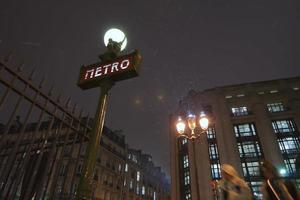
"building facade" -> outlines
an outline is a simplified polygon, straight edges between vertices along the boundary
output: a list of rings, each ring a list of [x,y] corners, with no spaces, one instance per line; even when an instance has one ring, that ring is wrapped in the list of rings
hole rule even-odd
[[[296,166],[296,159],[300,151],[300,136],[299,132],[300,124],[300,77],[292,78],[220,87],[198,92],[190,91],[186,97],[180,102],[177,110],[171,115],[170,120],[171,155],[171,196],[172,200],[199,200],[217,199],[216,182],[214,181],[221,178],[220,168],[221,164],[227,163],[233,165],[239,173],[248,183],[256,199],[261,199],[260,188],[262,184],[262,179],[259,168],[262,160],[267,160],[273,163],[278,169],[282,175],[297,181]],[[211,122],[206,134],[203,134],[199,137],[193,140],[189,140],[179,136],[176,130],[176,122],[179,116],[186,116],[190,113],[198,114],[203,110]]]
[[[125,142],[125,138],[121,131],[112,131],[108,128],[104,127],[103,135],[101,140],[100,147],[97,157],[97,162],[93,180],[93,199],[98,200],[165,200],[170,199],[170,185],[167,180],[165,175],[160,168],[155,166],[150,155],[143,154],[141,150],[136,150],[129,148]],[[15,192],[20,199],[25,198],[26,188],[23,187],[25,183],[30,182],[28,177],[33,177],[34,173],[33,169],[39,157],[41,157],[41,163],[35,171],[39,174],[33,184],[32,191],[44,193],[43,199],[71,199],[75,197],[77,188],[83,167],[83,162],[87,146],[87,141],[75,142],[72,146],[72,139],[66,144],[61,144],[51,159],[50,158],[51,151],[47,150],[41,153],[38,141],[33,142],[32,150],[36,152],[35,156],[31,156],[28,163],[23,167],[24,173],[20,179],[19,186],[14,187],[12,176],[7,184],[12,186],[5,189],[10,189],[10,193]],[[37,124],[30,124],[26,130],[27,136],[21,143],[23,144],[20,149],[27,149],[26,141],[34,137],[39,139],[45,134],[50,123],[44,122],[39,133],[30,132]],[[2,138],[3,142],[7,144],[11,144],[15,141],[21,126],[21,123],[14,123],[8,135]],[[7,164],[8,156],[5,152],[10,152],[13,145],[8,145],[7,148],[3,148],[0,155],[1,164],[0,169],[2,174]],[[11,174],[18,174],[18,166],[21,163],[15,162]],[[48,134],[47,140],[53,140],[54,135]],[[21,152],[17,159],[22,160]],[[63,133],[60,138],[67,137]],[[61,132],[66,133],[63,127]],[[49,164],[52,163],[50,171]],[[41,188],[37,185],[41,184]]]

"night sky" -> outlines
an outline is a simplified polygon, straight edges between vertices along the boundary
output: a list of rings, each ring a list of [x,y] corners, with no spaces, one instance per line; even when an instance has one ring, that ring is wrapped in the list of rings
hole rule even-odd
[[[300,27],[299,0],[198,0],[193,1],[171,0],[112,0],[108,1],[48,0],[0,0],[0,57],[4,57],[10,50],[14,54],[13,61],[17,63],[22,62],[26,64],[25,71],[30,71],[34,66],[38,68],[37,81],[46,74],[48,88],[53,82],[57,93],[62,92],[65,99],[71,97],[73,103],[77,103],[87,112],[93,114],[97,104],[100,89],[82,90],[76,86],[80,65],[97,62],[99,54],[104,52],[103,35],[108,28],[115,27],[122,29],[128,37],[128,44],[124,53],[130,52],[134,49],[139,49],[143,58],[139,77],[117,83],[110,93],[106,124],[113,130],[122,129],[130,145],[135,148],[141,148],[143,152],[152,154],[155,164],[162,166],[164,171],[169,173],[169,146],[168,117],[175,109],[179,100],[192,88],[197,91],[219,86],[296,76],[300,76],[300,38]]]

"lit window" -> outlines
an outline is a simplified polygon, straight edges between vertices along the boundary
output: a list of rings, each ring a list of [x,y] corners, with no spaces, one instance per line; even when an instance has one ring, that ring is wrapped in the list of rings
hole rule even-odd
[[[126,184],[126,177],[124,180],[123,186],[124,185],[125,188]]]
[[[299,91],[299,87],[293,87],[293,90],[297,91],[298,89]]]
[[[285,153],[297,153],[299,149],[298,148],[299,144],[299,140],[298,138],[290,137],[284,137],[286,138],[282,138],[278,139],[280,150]]]
[[[128,172],[128,164],[126,162],[125,168],[125,172]]]
[[[259,162],[242,162],[242,165],[244,176],[260,176]]]
[[[271,90],[270,92],[271,94],[278,93],[278,90]]]
[[[217,144],[213,143],[211,144],[209,144],[209,153],[210,159],[218,159],[219,155],[218,157],[218,151]]]
[[[257,93],[260,95],[266,94],[264,93],[266,92],[262,91]]]
[[[185,200],[191,200],[191,193],[189,192],[188,191],[185,195]]]
[[[248,112],[247,107],[243,106],[244,107],[235,107],[231,108],[232,112],[233,115],[236,116],[241,116],[248,115]]]
[[[248,123],[247,124],[243,124],[235,125],[234,128],[234,130],[237,138],[238,137],[252,136],[256,135],[256,130],[255,132],[254,124],[252,123]]]
[[[189,162],[188,155],[184,155],[183,158],[183,168],[188,168],[189,166]]]
[[[294,123],[290,120],[277,120],[272,122],[273,129],[275,132],[276,133],[291,133],[295,132],[295,127]]]
[[[118,166],[118,170],[121,171],[122,169],[122,165],[120,163]]]
[[[136,164],[137,162],[137,156],[136,155],[132,155],[132,162],[133,160]]]
[[[137,181],[140,181],[140,172],[138,170],[136,176]]]
[[[157,200],[156,192],[154,190],[153,196],[153,200]]]
[[[183,138],[182,141],[182,145],[187,144],[187,138]]]
[[[279,112],[284,111],[284,108],[283,103],[279,102],[275,102],[277,103],[271,103],[267,104],[268,111],[271,112]]]
[[[284,159],[284,161],[289,173],[292,174],[294,174],[296,171],[296,158],[291,158],[293,159]]]
[[[189,171],[185,171],[184,174],[184,185],[189,185],[190,183],[190,178]]]
[[[262,199],[261,189],[260,189],[262,185],[262,181],[251,181],[250,184],[249,184],[252,189],[254,196],[258,197],[256,198],[258,199]]]
[[[233,97],[230,95],[225,96],[226,99],[229,99]]]
[[[220,179],[221,177],[220,164],[218,163],[216,164],[211,164],[211,169],[212,179]]]
[[[139,184],[137,182],[136,189],[136,194],[140,195],[139,194]]]
[[[142,186],[142,192],[141,190],[142,195],[145,195],[145,186]]]
[[[235,96],[239,97],[244,97],[246,95],[244,94],[239,94]]]
[[[207,130],[207,138],[210,139],[216,138],[216,134],[215,129],[214,127],[209,127]]]
[[[134,181],[130,180],[130,183],[129,186],[131,190],[133,187],[133,182]]]
[[[261,156],[260,145],[259,147],[258,141],[247,141],[239,143],[238,142],[238,147],[240,155],[240,157],[254,157]]]

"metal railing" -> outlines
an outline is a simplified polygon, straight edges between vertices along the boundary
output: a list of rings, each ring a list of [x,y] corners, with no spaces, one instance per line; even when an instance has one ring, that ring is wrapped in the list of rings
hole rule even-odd
[[[53,87],[46,89],[44,86],[45,78],[42,78],[38,85],[33,83],[34,69],[27,78],[22,71],[22,67],[15,67],[10,64],[8,59],[5,60],[0,60],[0,199],[20,199],[25,200],[34,198],[37,199],[70,199],[74,198],[78,177],[76,173],[78,166],[82,163],[80,153],[82,148],[86,143],[90,129],[89,122],[89,116],[84,116],[83,111],[78,109],[76,104],[72,104],[69,99],[63,101],[61,95],[54,95]],[[61,174],[60,171],[64,168],[65,173]]]

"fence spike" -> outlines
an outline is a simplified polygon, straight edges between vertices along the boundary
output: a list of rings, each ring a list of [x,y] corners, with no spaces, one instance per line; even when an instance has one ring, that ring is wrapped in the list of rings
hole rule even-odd
[[[48,96],[52,96],[52,93],[54,89],[54,84],[52,83],[48,93]]]
[[[40,90],[42,88],[44,83],[45,83],[46,79],[45,75],[44,75],[41,80],[39,84],[39,85]]]
[[[72,114],[76,113],[75,112],[77,107],[77,103],[76,102],[73,106]]]
[[[23,61],[22,61],[20,65],[17,67],[17,71],[20,72],[22,71],[25,65]]]
[[[58,104],[59,103],[61,99],[61,93],[59,93],[57,99]]]
[[[69,96],[66,102],[66,108],[68,108],[70,103],[70,99],[71,100]]]
[[[34,67],[31,72],[28,79],[31,81],[33,79],[36,69],[36,67]]]

